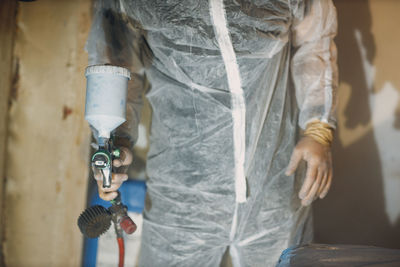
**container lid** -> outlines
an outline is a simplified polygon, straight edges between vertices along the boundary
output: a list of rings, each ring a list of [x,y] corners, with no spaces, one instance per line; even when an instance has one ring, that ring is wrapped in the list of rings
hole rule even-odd
[[[85,76],[87,76],[93,74],[111,74],[123,76],[129,79],[131,78],[130,76],[130,72],[128,69],[121,67],[109,65],[94,65],[92,66],[88,66],[85,71]]]

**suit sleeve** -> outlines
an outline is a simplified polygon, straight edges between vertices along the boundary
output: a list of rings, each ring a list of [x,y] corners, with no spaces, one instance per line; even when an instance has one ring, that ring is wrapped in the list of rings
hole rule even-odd
[[[333,40],[337,31],[337,21],[336,10],[331,0],[305,0],[297,9],[294,15],[292,27],[292,38],[293,54],[291,62],[291,70],[293,81],[295,86],[296,98],[300,112],[299,117],[299,125],[302,129],[306,128],[308,123],[314,121],[319,121],[327,123],[334,128],[336,127],[336,114],[338,78],[338,73],[336,60],[337,56],[336,47]]]

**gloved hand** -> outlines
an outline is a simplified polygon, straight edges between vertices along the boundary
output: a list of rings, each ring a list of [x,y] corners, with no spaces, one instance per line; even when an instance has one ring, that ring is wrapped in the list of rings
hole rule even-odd
[[[117,191],[124,181],[128,180],[128,176],[126,173],[130,164],[131,164],[133,158],[132,153],[129,148],[123,147],[119,147],[120,151],[120,159],[113,159],[113,170],[118,172],[112,172],[112,183],[110,188],[103,188],[102,174],[97,169],[93,169],[94,177],[97,181],[98,186],[98,190],[100,198],[104,200],[109,201],[117,197]]]
[[[299,193],[299,197],[303,206],[308,206],[319,197],[321,199],[326,196],[331,185],[332,179],[332,159],[330,146],[321,144],[310,137],[306,136],[301,138],[301,139],[296,146],[292,154],[291,159],[286,172],[288,176],[293,174],[297,168],[301,160],[305,160],[307,163],[306,177]]]

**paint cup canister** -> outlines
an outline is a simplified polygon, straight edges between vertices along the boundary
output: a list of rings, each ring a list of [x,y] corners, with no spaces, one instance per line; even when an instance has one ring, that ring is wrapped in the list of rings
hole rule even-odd
[[[120,67],[107,65],[94,65],[86,68],[85,75],[87,79],[86,101],[85,108],[85,118],[89,123],[93,127],[98,131],[98,137],[105,138],[109,138],[111,132],[126,120],[126,102],[128,82],[130,79],[130,73],[128,69]]]

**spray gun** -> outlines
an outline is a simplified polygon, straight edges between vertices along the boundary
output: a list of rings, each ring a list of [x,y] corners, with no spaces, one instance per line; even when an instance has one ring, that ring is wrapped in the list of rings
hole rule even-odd
[[[114,145],[112,131],[114,130],[126,120],[126,98],[128,81],[130,78],[130,72],[125,68],[107,65],[97,65],[95,66],[89,66],[86,70],[87,84],[85,114],[85,118],[96,131],[97,135],[98,149],[93,155],[91,161],[93,169],[102,174],[103,188],[107,188],[111,187],[113,166],[112,165],[113,160],[120,157],[120,151]],[[124,258],[124,254],[123,231],[131,235],[137,228],[135,224],[127,214],[127,208],[121,201],[121,195],[119,191],[117,197],[110,201],[112,205],[107,210],[105,207],[98,205],[87,208],[78,218],[78,225],[82,233],[86,236],[91,238],[95,238],[107,231],[113,221],[120,252],[119,266],[123,266]]]

